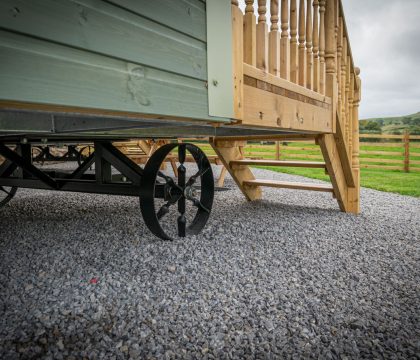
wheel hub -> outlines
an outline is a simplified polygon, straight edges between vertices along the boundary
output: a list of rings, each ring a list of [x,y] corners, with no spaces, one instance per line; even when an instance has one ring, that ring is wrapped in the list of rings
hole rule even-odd
[[[195,199],[196,198],[198,193],[196,189],[192,186],[186,186],[186,188],[184,190],[184,195],[186,199],[191,200]]]

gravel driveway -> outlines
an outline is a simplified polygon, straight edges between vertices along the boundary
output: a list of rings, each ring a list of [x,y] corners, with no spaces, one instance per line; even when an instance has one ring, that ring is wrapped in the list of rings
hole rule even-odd
[[[137,198],[21,190],[0,215],[0,359],[31,358],[61,359],[186,358],[303,358],[336,359],[369,358],[419,358],[420,348],[419,306],[420,260],[420,199],[362,189],[362,215],[356,216],[340,213],[336,202],[329,194],[288,190],[264,190],[264,200],[248,204],[229,178],[230,191],[217,192],[213,213],[207,227],[199,236],[165,242],[151,236],[141,220]],[[303,180],[299,177],[258,170],[256,176],[288,180]]]

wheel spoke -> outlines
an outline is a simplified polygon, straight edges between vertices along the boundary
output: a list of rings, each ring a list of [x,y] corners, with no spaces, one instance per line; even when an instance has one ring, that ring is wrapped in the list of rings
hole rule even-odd
[[[183,237],[187,236],[186,235],[186,220],[185,215],[180,215],[178,218],[178,236]],[[185,199],[184,200],[185,202]]]
[[[191,176],[186,185],[187,186],[191,186],[196,182],[197,178],[202,176],[210,169],[208,166],[207,168],[199,170],[197,173],[192,176]]]
[[[158,176],[162,178],[168,183],[173,183],[173,179],[169,176],[165,175],[162,171],[158,171],[157,176]]]
[[[184,164],[186,157],[186,144],[180,144],[178,147],[178,156],[180,164]]]
[[[178,148],[178,155],[180,164],[178,168],[178,185],[181,190],[182,188],[182,195],[178,201],[178,210],[180,214],[178,218],[178,234],[181,238],[186,236],[186,219],[185,215],[186,207],[186,200],[184,195],[184,191],[186,183],[186,169],[184,165],[185,160],[186,156],[186,144],[180,144]]]
[[[193,205],[200,209],[201,209],[206,212],[209,213],[210,213],[210,210],[203,205],[199,200],[194,198],[193,200],[192,198]]]
[[[156,215],[159,220],[167,214],[169,213],[169,209],[171,205],[174,205],[170,202],[167,202],[159,209]]]

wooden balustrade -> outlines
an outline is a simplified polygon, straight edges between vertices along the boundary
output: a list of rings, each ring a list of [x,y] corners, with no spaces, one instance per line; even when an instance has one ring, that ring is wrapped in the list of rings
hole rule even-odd
[[[336,132],[341,136],[346,148],[341,151],[350,159],[358,154],[352,151],[357,145],[356,133],[358,117],[357,108],[360,98],[360,87],[359,70],[354,67],[341,0],[245,0],[245,6],[243,20],[243,58],[244,62],[273,75],[287,80],[320,94],[328,96],[332,99],[337,116]],[[270,29],[267,19],[267,13],[270,14]],[[232,1],[232,6],[238,6],[238,1]],[[258,12],[258,21],[254,13]]]
[[[351,117],[351,105],[348,100],[351,92],[357,90],[357,81],[352,80],[352,76],[356,76],[352,58],[344,16],[340,0],[245,0],[244,20],[244,62],[274,75],[298,84],[323,95],[327,95],[327,49],[330,62],[330,74],[334,73],[338,87],[337,101],[339,115],[343,118]],[[331,9],[330,24],[327,24],[326,13],[327,7]],[[348,125],[345,129],[346,138],[352,135]],[[332,54],[334,58],[334,72],[331,68]],[[232,5],[238,6],[238,1],[233,0]],[[271,16],[267,21],[268,12]],[[327,38],[329,29],[331,34]],[[258,11],[258,22],[256,17]],[[350,88],[353,83],[353,89]]]
[[[245,0],[246,5],[243,18],[244,26],[243,62],[249,65],[244,67],[249,85],[254,83],[271,93],[261,98],[262,106],[255,90],[248,89],[247,94],[253,94],[253,105],[244,104],[244,108],[256,115],[255,108],[260,107],[259,116],[253,115],[252,121],[258,124],[259,119],[263,124],[269,117],[271,126],[276,125],[297,130],[301,129],[299,121],[303,124],[300,107],[296,108],[294,103],[289,103],[290,107],[297,111],[296,119],[291,117],[283,105],[277,105],[275,95],[279,88],[286,87],[307,97],[315,99],[319,95],[331,103],[329,125],[332,138],[326,139],[323,143],[326,156],[337,153],[339,158],[332,160],[341,163],[342,175],[337,176],[344,178],[349,189],[355,189],[354,194],[349,190],[348,198],[343,200],[354,212],[358,212],[359,154],[358,121],[358,108],[360,100],[360,72],[354,65],[341,0]],[[318,112],[314,107],[313,111],[319,125],[328,115]],[[302,97],[288,94],[294,98],[307,103]],[[259,75],[255,72],[249,66],[259,69]],[[289,81],[294,86],[285,85],[284,80]],[[232,1],[233,7],[238,6],[236,1]],[[343,186],[340,191],[347,193]],[[322,132],[320,125],[316,128]],[[258,11],[258,22],[255,15]],[[282,78],[278,82],[275,78]]]

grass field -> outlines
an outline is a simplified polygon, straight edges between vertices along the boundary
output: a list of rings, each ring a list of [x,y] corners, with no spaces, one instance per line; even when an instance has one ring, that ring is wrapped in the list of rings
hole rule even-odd
[[[397,170],[392,170],[373,168],[361,168],[361,185],[368,188],[418,197],[420,197],[420,171],[415,171],[407,173]],[[362,166],[367,163],[362,159],[369,159],[369,164],[376,166],[402,166],[403,159],[402,155],[389,155],[380,154],[378,155],[366,153],[370,151],[379,152],[397,152],[401,153],[405,150],[401,147],[374,146],[366,146],[361,143],[361,153],[360,158]],[[281,160],[296,160],[323,161],[318,145],[307,143],[288,143],[287,146],[282,144],[280,149],[281,155]],[[283,168],[261,167],[263,168],[279,172],[304,176],[321,180],[329,181],[329,176],[321,169],[291,168]],[[271,159],[275,158],[275,145],[249,144],[245,149],[245,155],[248,157]],[[412,147],[410,150],[410,161],[420,162],[420,147]],[[215,154],[212,148],[206,144],[199,144],[202,149],[208,154]],[[391,164],[387,163],[386,159],[396,162]],[[414,164],[413,166],[420,168],[420,165]]]

